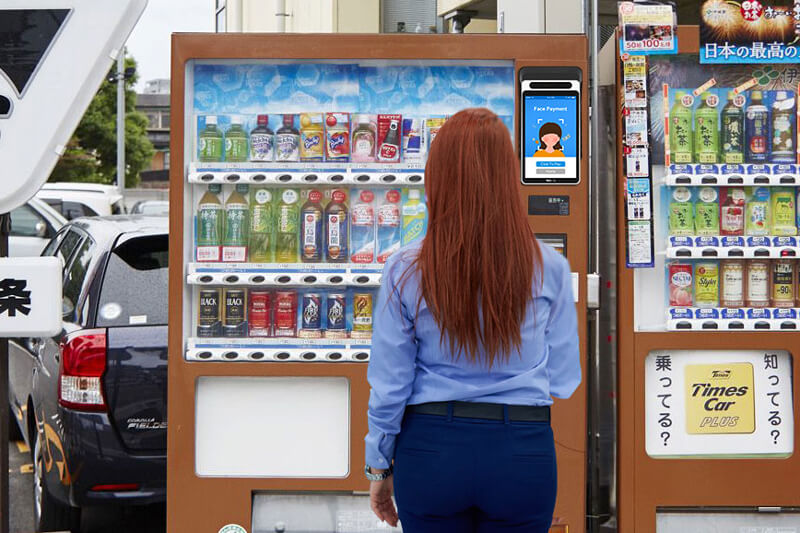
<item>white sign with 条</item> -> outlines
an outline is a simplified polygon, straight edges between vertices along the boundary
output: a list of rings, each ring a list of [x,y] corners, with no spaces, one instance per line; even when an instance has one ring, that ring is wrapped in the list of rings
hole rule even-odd
[[[37,192],[47,179],[100,85],[147,4],[147,0],[0,0],[0,19],[6,23],[0,26],[0,160],[3,164],[3,185],[0,189],[0,213],[6,213],[23,204]]]
[[[62,328],[62,264],[58,257],[26,257],[24,258],[0,258],[0,337],[19,337],[52,336],[58,334]]]

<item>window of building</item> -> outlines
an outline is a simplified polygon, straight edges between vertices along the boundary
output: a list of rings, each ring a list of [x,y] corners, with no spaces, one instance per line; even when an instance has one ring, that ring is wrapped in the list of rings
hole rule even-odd
[[[148,121],[148,129],[159,129],[159,115],[157,112],[149,111],[146,114]]]
[[[170,112],[168,111],[162,111],[161,116],[161,128],[164,129],[169,129],[170,127]]]
[[[170,152],[171,151],[168,150],[164,151],[163,160],[163,165],[164,169],[169,169],[170,163]]]

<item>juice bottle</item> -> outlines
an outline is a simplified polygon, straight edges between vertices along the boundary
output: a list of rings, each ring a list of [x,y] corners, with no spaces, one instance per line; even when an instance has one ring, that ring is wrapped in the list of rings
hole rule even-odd
[[[298,230],[299,214],[298,203],[298,192],[294,189],[284,189],[281,193],[276,215],[277,221],[276,253],[276,261],[280,263],[296,263],[298,260],[298,239],[299,235]]]
[[[365,114],[360,114],[355,117],[357,124],[352,133],[351,141],[352,139],[351,159],[355,162],[374,162],[376,157],[377,131],[373,116]]]
[[[771,275],[771,303],[773,307],[786,308],[794,306],[795,297],[794,293],[795,285],[795,260],[780,259],[772,262]]]
[[[695,306],[701,308],[711,308],[718,307],[719,303],[719,268],[716,262],[701,262],[696,264],[694,279],[695,283],[694,300]]]
[[[263,263],[272,261],[273,229],[273,215],[272,192],[266,188],[251,188],[250,203],[249,253],[251,262]]]
[[[302,237],[301,254],[301,260],[304,262],[321,262],[323,253],[323,235],[322,226],[323,216],[321,204],[322,194],[319,190],[314,189],[309,191],[307,200],[301,209],[301,228],[300,232]]]
[[[747,281],[746,288],[747,294],[746,303],[747,307],[760,308],[768,306],[770,301],[769,280],[769,260],[751,260],[746,263],[747,267]]]
[[[797,234],[796,218],[797,214],[796,212],[795,195],[793,189],[780,187],[782,188],[773,188],[771,192],[771,234],[778,236],[789,236]]]
[[[668,265],[669,279],[669,305],[675,307],[690,307],[693,303],[693,266],[688,263],[673,262]]]
[[[337,189],[332,192],[331,201],[325,209],[326,261],[338,263],[346,262],[348,258],[348,209],[345,203],[346,199],[346,194],[343,190]]]
[[[221,191],[221,184],[210,184],[199,202],[196,217],[197,249],[196,253],[198,262],[216,262],[221,260],[222,233],[223,229],[223,206],[218,196]]]
[[[746,132],[746,159],[748,163],[764,163],[767,159],[767,144],[769,132],[769,111],[762,101],[763,96],[761,91],[752,91],[750,103],[746,111],[745,134]]]
[[[676,187],[672,192],[669,207],[669,234],[675,236],[689,236],[693,235],[695,230],[693,206],[692,201],[692,194],[690,189],[686,187]]]
[[[701,96],[701,103],[695,112],[694,125],[694,144],[696,159],[697,162],[706,164],[717,163],[719,154],[719,114],[717,108],[718,98],[715,94],[704,92]]]
[[[764,187],[751,187],[749,191],[746,207],[745,230],[745,234],[749,236],[764,236],[769,234],[770,228],[770,193],[768,188]]]
[[[294,114],[284,114],[282,118],[282,126],[277,130],[275,140],[275,146],[276,152],[275,157],[276,161],[285,162],[295,162],[299,161],[300,153],[300,133],[294,126]]]
[[[405,245],[424,238],[426,220],[427,216],[425,204],[421,200],[421,192],[418,188],[413,188],[408,190],[406,201],[402,208],[402,219],[403,223],[402,238],[402,244]]]
[[[350,211],[351,225],[350,231],[351,245],[351,254],[350,261],[354,263],[373,263],[375,256],[375,222],[374,193],[370,190],[361,190],[355,192]]]
[[[733,91],[729,91],[726,104],[722,111],[721,122],[722,148],[722,159],[724,163],[731,164],[738,164],[744,162],[744,114],[743,105],[745,100],[743,95],[735,95]]]
[[[231,118],[231,125],[225,133],[225,158],[227,162],[243,162],[248,160],[248,141],[247,134],[243,128],[243,122],[241,116],[234,114]]]
[[[720,189],[720,194],[722,199],[720,205],[720,231],[721,235],[732,236],[739,236],[744,235],[745,221],[745,208],[746,194],[744,189],[733,187]]]
[[[325,144],[324,140],[323,117],[323,113],[302,113],[300,119],[301,128],[300,133],[300,161],[323,161]]]
[[[205,128],[200,132],[198,142],[199,153],[198,155],[200,162],[218,162],[222,161],[223,153],[223,136],[221,131],[217,126],[217,117],[214,115],[207,115],[205,118]]]
[[[401,218],[400,205],[401,195],[399,190],[395,189],[391,189],[386,191],[379,203],[377,218],[378,246],[378,263],[385,263],[389,256],[396,251],[400,247],[401,239]]]
[[[770,161],[777,163],[795,163],[797,156],[795,150],[795,120],[794,97],[789,97],[787,91],[778,91],[775,100],[772,105],[771,136],[771,148]]]
[[[243,262],[247,260],[247,248],[248,240],[247,236],[249,208],[246,198],[249,189],[247,184],[237,184],[234,190],[229,196],[225,205],[225,228],[223,242],[223,262]]]
[[[269,127],[269,115],[262,114],[257,116],[257,127],[252,130],[250,134],[250,161],[273,161],[274,157],[274,144],[275,140],[273,131]]]
[[[696,235],[705,236],[719,235],[720,231],[719,216],[720,211],[719,206],[717,190],[711,187],[705,187],[700,189],[698,196],[698,201],[695,206],[695,227]]]
[[[724,260],[720,262],[721,298],[721,305],[724,307],[733,308],[742,307],[744,304],[744,262],[740,260]]]
[[[676,91],[674,103],[670,111],[670,126],[669,139],[671,159],[673,163],[680,164],[692,163],[693,153],[692,116],[692,97],[685,91]]]

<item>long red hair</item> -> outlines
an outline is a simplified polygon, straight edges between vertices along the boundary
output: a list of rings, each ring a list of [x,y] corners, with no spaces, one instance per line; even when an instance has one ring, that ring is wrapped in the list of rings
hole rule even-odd
[[[541,270],[541,254],[521,201],[518,189],[520,170],[509,132],[497,115],[485,108],[471,108],[460,111],[447,120],[432,143],[425,171],[428,217],[428,229],[413,267],[419,272],[421,279],[421,294],[442,332],[442,343],[447,335],[451,355],[455,361],[464,355],[471,362],[492,367],[497,359],[507,361],[512,350],[521,348],[521,328],[532,293],[533,284],[538,281]]]

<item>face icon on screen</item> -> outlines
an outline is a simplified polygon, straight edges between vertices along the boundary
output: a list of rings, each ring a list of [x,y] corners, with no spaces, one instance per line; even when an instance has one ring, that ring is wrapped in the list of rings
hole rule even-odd
[[[563,148],[560,143],[562,131],[559,125],[553,122],[549,122],[542,125],[539,131],[539,147],[532,157],[564,157]]]

